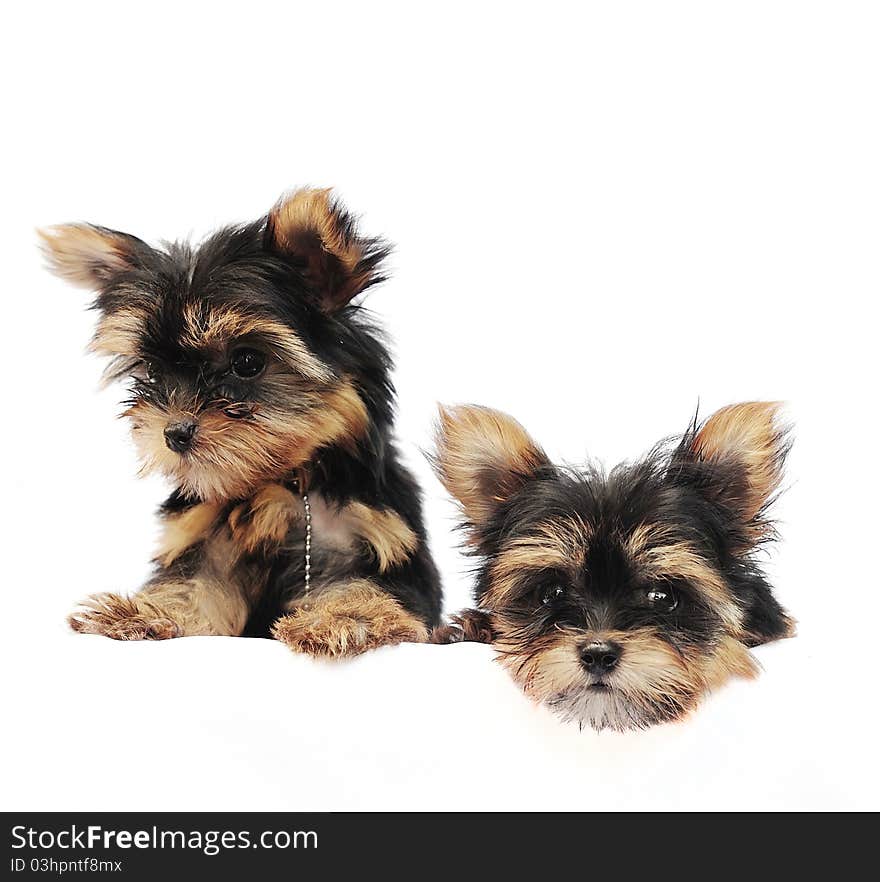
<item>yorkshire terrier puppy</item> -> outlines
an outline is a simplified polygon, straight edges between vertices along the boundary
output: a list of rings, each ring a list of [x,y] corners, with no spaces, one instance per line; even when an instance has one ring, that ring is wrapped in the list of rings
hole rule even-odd
[[[400,461],[392,439],[393,399],[390,356],[380,334],[351,301],[383,278],[379,266],[390,250],[382,240],[360,237],[353,218],[324,190],[303,189],[278,202],[266,217],[250,224],[222,229],[197,247],[178,243],[155,248],[130,235],[87,224],[60,225],[41,233],[52,270],[71,282],[96,291],[99,320],[91,349],[109,358],[108,379],[130,381],[127,415],[145,470],[163,472],[175,487],[160,511],[163,529],[154,576],[132,597],[109,593],[92,596],[68,619],[74,630],[126,641],[197,635],[273,635],[294,650],[328,656],[350,655],[385,644],[424,640],[440,615],[441,588],[425,537],[419,488]]]
[[[758,669],[747,647],[793,635],[794,624],[777,602],[753,555],[757,547],[775,536],[766,511],[779,485],[789,444],[787,428],[780,423],[778,404],[757,402],[725,407],[675,441],[661,443],[639,463],[620,465],[607,474],[596,468],[577,470],[555,466],[519,424],[507,415],[474,405],[441,410],[435,466],[442,483],[459,502],[471,551],[479,557],[474,608],[433,633],[434,642],[480,641],[493,643],[503,664],[529,695],[548,704],[565,718],[600,729],[635,729],[683,717],[704,694],[733,676],[754,677]]]

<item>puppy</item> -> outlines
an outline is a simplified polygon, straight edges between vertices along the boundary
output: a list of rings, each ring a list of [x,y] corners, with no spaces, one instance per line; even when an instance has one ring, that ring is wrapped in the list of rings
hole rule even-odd
[[[548,704],[565,718],[600,729],[630,730],[681,718],[704,694],[733,676],[754,677],[757,667],[747,647],[794,634],[793,623],[774,598],[753,552],[775,535],[766,510],[779,485],[790,439],[775,403],[752,402],[724,408],[674,441],[660,444],[640,462],[619,466],[607,474],[595,468],[576,470],[555,466],[515,419],[475,405],[441,410],[435,464],[439,478],[460,504],[468,542],[478,558],[476,606],[433,634],[435,642],[474,640],[493,643],[505,667],[530,696]]]
[[[392,443],[393,393],[390,356],[381,336],[352,300],[382,278],[381,263],[390,250],[382,240],[359,236],[353,217],[324,190],[303,189],[279,201],[268,215],[253,223],[222,229],[197,247],[179,243],[155,248],[130,235],[87,224],[62,225],[40,232],[51,269],[70,282],[96,291],[99,319],[91,349],[110,359],[107,378],[129,382],[126,414],[145,470],[163,472],[175,487],[159,512],[164,527],[153,576],[135,595],[97,594],[68,619],[74,630],[128,641],[198,635],[272,635],[296,651],[339,657],[402,641],[423,641],[440,616],[441,586],[425,537],[419,490]]]

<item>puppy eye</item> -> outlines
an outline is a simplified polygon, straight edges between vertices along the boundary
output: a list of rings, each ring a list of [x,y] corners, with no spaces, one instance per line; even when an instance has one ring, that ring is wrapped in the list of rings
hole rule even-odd
[[[676,609],[679,603],[679,597],[677,591],[673,588],[669,586],[657,586],[647,590],[645,595],[648,602],[652,607],[660,611],[667,612],[671,612]]]
[[[544,606],[549,605],[562,598],[566,590],[560,585],[551,585],[544,588],[541,597],[541,601]]]
[[[260,352],[251,348],[239,348],[233,354],[230,362],[233,373],[240,378],[245,379],[251,379],[260,374],[265,366],[265,356]]]
[[[158,380],[159,376],[158,366],[153,361],[144,361],[138,366],[133,375],[138,379],[148,383],[154,383]]]

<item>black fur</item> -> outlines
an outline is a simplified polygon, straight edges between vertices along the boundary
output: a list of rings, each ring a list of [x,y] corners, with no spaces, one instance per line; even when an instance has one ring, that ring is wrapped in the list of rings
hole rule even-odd
[[[793,634],[793,623],[778,603],[756,558],[756,548],[776,535],[766,516],[790,445],[786,428],[775,427],[776,405],[757,402],[725,409],[702,425],[695,424],[680,438],[659,444],[642,460],[621,465],[608,472],[599,467],[557,467],[509,416],[473,406],[442,410],[435,467],[440,478],[461,503],[469,550],[476,558],[474,608],[463,612],[434,634],[435,643],[468,640],[495,643],[506,666],[525,689],[572,719],[601,728],[635,728],[682,716],[703,693],[728,676],[753,674],[755,668],[745,648]],[[596,653],[609,660],[607,669],[596,668]]]
[[[604,627],[627,630],[646,624],[662,625],[671,642],[707,644],[714,640],[719,622],[697,593],[690,593],[686,581],[674,586],[683,598],[673,617],[659,615],[631,602],[636,589],[649,587],[622,554],[621,540],[643,524],[662,524],[671,542],[682,541],[698,548],[709,565],[718,570],[744,609],[751,645],[782,636],[791,623],[772,595],[770,586],[751,552],[743,552],[743,525],[734,512],[714,501],[706,486],[734,481],[733,469],[689,461],[685,446],[662,445],[640,462],[619,466],[606,475],[600,468],[574,469],[548,466],[536,472],[517,494],[500,505],[493,517],[479,528],[476,550],[481,560],[476,575],[476,598],[479,606],[491,586],[491,563],[504,545],[512,539],[530,534],[536,526],[561,517],[576,516],[592,528],[587,563],[562,600],[543,612],[534,590],[559,576],[553,571],[536,579],[531,573],[524,583],[521,603],[511,611],[524,614],[525,626],[537,632],[557,624],[582,624],[589,622],[597,602],[605,606]],[[544,613],[535,620],[536,609]]]
[[[319,418],[323,404],[342,388],[352,388],[367,417],[338,440],[325,441],[287,473],[262,467],[255,484],[205,495],[184,482],[173,491],[160,510],[161,518],[175,518],[201,502],[222,503],[221,524],[266,483],[281,483],[298,492],[302,480],[308,493],[335,507],[358,501],[374,510],[396,513],[418,538],[418,546],[402,561],[383,571],[367,545],[343,559],[317,547],[312,555],[312,581],[367,577],[430,628],[440,621],[441,589],[424,528],[420,490],[402,462],[392,438],[395,393],[391,378],[392,360],[384,336],[353,297],[383,279],[378,268],[390,249],[381,239],[358,238],[354,218],[320,191],[301,191],[290,198],[304,198],[308,208],[284,218],[284,200],[269,215],[253,223],[224,228],[196,247],[177,242],[156,249],[132,236],[101,227],[67,226],[46,237],[48,255],[58,273],[97,290],[94,307],[105,317],[127,321],[124,351],[109,351],[114,357],[108,372],[111,379],[130,380],[129,414],[136,425],[142,412],[170,416],[181,410],[197,421],[205,415],[239,429],[254,426],[254,462],[260,459],[259,427],[286,426],[286,417]],[[228,577],[244,584],[250,579],[264,580],[243,633],[264,636],[272,623],[303,591],[304,573],[302,524],[295,524],[286,540],[275,548],[255,551],[238,560]],[[215,348],[192,339],[193,317],[210,316],[218,311],[291,331],[295,336],[278,341],[269,332],[220,341]],[[201,542],[158,571],[152,583],[192,577],[206,557]],[[231,370],[235,346],[256,346],[272,366],[255,379],[242,379]],[[304,348],[317,375],[297,371],[296,355],[281,352],[284,345]],[[186,450],[165,472],[186,471]],[[97,341],[104,352],[118,343],[101,343],[99,326]],[[137,322],[136,340],[130,341],[130,323]],[[283,229],[301,217],[303,228]],[[223,487],[221,456],[217,485]]]

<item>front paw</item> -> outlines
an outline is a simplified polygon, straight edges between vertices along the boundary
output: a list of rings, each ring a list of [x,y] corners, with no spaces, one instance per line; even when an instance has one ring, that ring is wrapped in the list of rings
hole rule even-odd
[[[437,627],[431,633],[430,642],[438,644],[448,644],[464,642],[475,642],[489,644],[493,642],[493,630],[490,617],[485,612],[475,609],[466,609],[454,615],[448,624]]]
[[[427,630],[423,623],[404,610],[394,598],[375,589],[356,587],[320,598],[314,604],[303,606],[278,620],[273,627],[273,636],[295,651],[320,656],[337,658],[356,655],[383,645],[393,645],[405,642],[426,642]]]
[[[159,640],[183,636],[182,628],[151,604],[135,597],[127,598],[110,593],[91,596],[81,604],[81,608],[68,617],[68,623],[75,632],[90,634],[99,634],[118,640]]]

